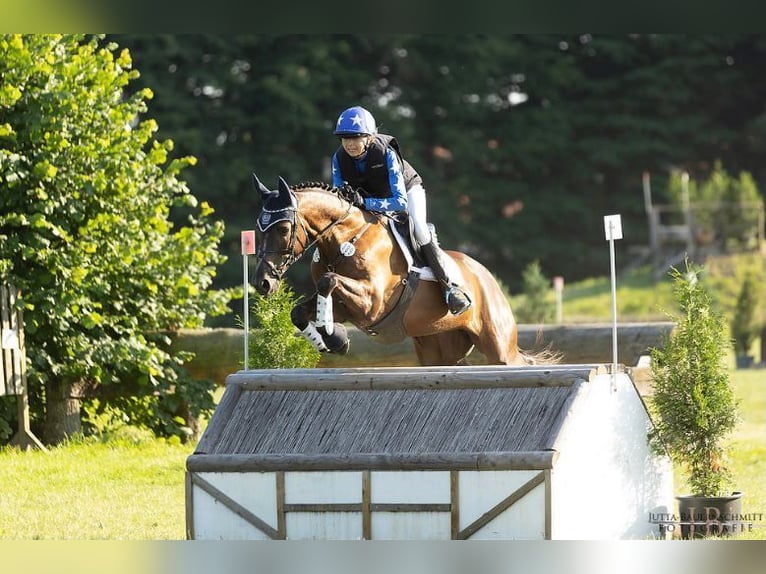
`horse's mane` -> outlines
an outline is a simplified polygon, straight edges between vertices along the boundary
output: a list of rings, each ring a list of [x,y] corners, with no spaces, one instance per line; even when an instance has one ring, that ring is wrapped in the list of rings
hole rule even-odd
[[[316,188],[338,194],[338,189],[330,184],[325,182],[308,181],[306,182],[302,182],[291,186],[293,191],[299,191],[307,189],[316,189]]]
[[[336,187],[326,182],[310,181],[302,182],[291,186],[291,190],[294,192],[307,191],[320,191],[329,193],[347,202],[350,201],[348,194],[350,188],[346,187]]]

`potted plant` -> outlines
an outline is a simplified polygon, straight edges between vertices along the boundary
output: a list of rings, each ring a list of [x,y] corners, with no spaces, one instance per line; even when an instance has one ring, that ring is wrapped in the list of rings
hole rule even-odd
[[[650,444],[658,451],[666,451],[675,465],[685,475],[692,495],[678,496],[682,538],[696,537],[732,531],[721,523],[732,516],[740,514],[742,493],[730,491],[730,473],[726,465],[727,438],[738,422],[738,411],[726,364],[730,343],[723,318],[711,308],[711,300],[700,280],[702,268],[690,262],[687,257],[684,272],[671,268],[675,294],[681,313],[672,332],[665,337],[663,347],[651,348],[653,392],[650,403],[655,424],[649,435]]]
[[[758,298],[758,286],[754,272],[747,272],[737,297],[735,309],[731,324],[731,334],[734,341],[735,356],[737,368],[749,368],[753,362],[753,357],[750,353],[752,346],[760,332],[760,322],[757,316]]]

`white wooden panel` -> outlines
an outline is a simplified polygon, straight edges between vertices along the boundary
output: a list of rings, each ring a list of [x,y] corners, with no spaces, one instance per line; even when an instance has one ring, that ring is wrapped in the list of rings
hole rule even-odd
[[[288,540],[361,540],[363,536],[361,513],[355,512],[288,512],[286,516],[286,531]]]
[[[672,471],[668,459],[651,454],[646,437],[651,422],[629,376],[618,374],[617,390],[612,392],[611,375],[605,374],[595,378],[587,398],[573,413],[557,446],[561,453],[552,473],[552,537],[559,539],[584,539],[611,540],[631,538],[646,539],[658,534],[657,526],[649,523],[649,513],[673,508]]]
[[[193,486],[193,498],[194,502],[193,511],[194,532],[196,540],[268,540],[269,538],[258,529],[234,513],[199,487]]]
[[[292,504],[343,503],[362,503],[362,473],[355,471],[327,471],[299,472],[285,472],[285,503]]]
[[[545,484],[540,484],[512,506],[471,536],[470,540],[490,540],[494,539],[507,540],[545,540]]]
[[[439,503],[446,504],[450,503],[450,473],[446,471],[382,471],[371,473],[371,503]]]
[[[459,494],[460,526],[461,530],[466,527],[514,492],[528,481],[540,473],[537,469],[532,471],[461,471],[459,475]],[[539,512],[543,512],[542,506]]]
[[[373,540],[450,540],[451,536],[450,512],[373,512],[371,519],[371,535]]]
[[[276,475],[272,472],[260,473],[256,472],[244,473],[236,473],[202,472],[197,475],[212,485],[275,529],[277,528],[276,489]]]

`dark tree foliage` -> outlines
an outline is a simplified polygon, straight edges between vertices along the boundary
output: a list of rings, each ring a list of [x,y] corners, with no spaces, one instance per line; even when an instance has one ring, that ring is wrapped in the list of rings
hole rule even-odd
[[[537,259],[546,275],[563,275],[570,281],[607,273],[608,263],[603,234],[603,215],[621,212],[625,234],[622,249],[648,243],[641,187],[641,172],[649,169],[659,201],[672,168],[682,168],[703,179],[718,159],[731,174],[747,170],[763,185],[766,172],[760,160],[766,150],[766,80],[762,72],[766,58],[766,37],[755,35],[603,35],[586,33],[535,35],[189,35],[115,36],[131,53],[143,77],[135,85],[151,87],[155,94],[152,110],[164,136],[175,140],[178,155],[193,154],[200,162],[188,179],[194,194],[210,203],[227,224],[222,249],[229,260],[217,279],[227,286],[240,282],[238,231],[252,228],[259,206],[248,179],[252,170],[268,183],[281,175],[291,182],[329,178],[328,158],[338,143],[330,133],[340,110],[357,103],[370,108],[383,131],[397,136],[406,156],[424,176],[430,213],[445,247],[462,249],[483,262],[514,291],[520,290],[523,269]],[[305,270],[294,275],[298,282],[306,279]]]

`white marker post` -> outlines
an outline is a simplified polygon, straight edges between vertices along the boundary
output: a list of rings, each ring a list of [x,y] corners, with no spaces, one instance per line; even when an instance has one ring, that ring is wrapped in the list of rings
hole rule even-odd
[[[564,278],[563,276],[555,276],[553,279],[553,285],[555,294],[556,304],[556,324],[562,324],[563,320],[563,300]]]
[[[612,336],[613,354],[612,377],[612,392],[616,391],[617,369],[618,354],[617,347],[617,321],[616,288],[615,253],[614,241],[622,238],[621,216],[618,214],[612,215],[604,216],[604,223],[606,239],[609,241],[610,247],[611,280],[612,300],[613,330]]]
[[[248,255],[255,254],[255,230],[241,231],[241,252],[243,256],[243,289],[244,295],[243,310],[244,332],[244,370],[248,370],[249,356],[248,358],[249,336],[249,297],[248,289],[249,285],[248,272]]]

